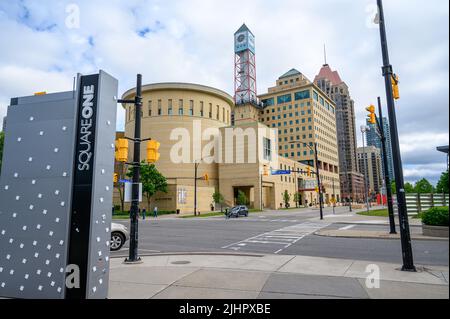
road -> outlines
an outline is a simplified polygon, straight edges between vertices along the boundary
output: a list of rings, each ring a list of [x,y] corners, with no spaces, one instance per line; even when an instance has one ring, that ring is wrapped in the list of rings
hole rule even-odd
[[[399,240],[377,239],[342,238],[325,237],[314,235],[317,230],[329,228],[350,227],[363,229],[368,227],[375,230],[388,230],[388,226],[379,226],[345,225],[337,223],[333,223],[331,217],[326,223],[318,222],[317,217],[319,213],[317,210],[301,210],[297,211],[267,212],[261,214],[251,214],[248,218],[226,219],[221,217],[184,219],[148,219],[139,223],[139,248],[140,254],[187,252],[212,252],[298,255],[401,263],[401,248]],[[413,240],[413,248],[415,263],[419,265],[441,265],[448,266],[449,254],[448,241],[433,241]],[[336,214],[343,216],[348,215],[348,208],[341,207],[336,209]],[[125,246],[121,251],[112,253],[113,256],[126,256],[129,252]],[[325,208],[325,215],[332,214],[331,208]],[[128,225],[128,221],[122,221],[123,225]],[[417,227],[411,231],[421,231]]]

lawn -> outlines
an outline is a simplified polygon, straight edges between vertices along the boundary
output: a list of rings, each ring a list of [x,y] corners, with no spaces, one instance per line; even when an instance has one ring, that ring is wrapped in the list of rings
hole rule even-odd
[[[368,212],[366,211],[356,213],[359,215],[366,216],[384,217],[388,217],[389,216],[388,211],[387,209],[382,209],[380,210],[373,210]]]
[[[388,209],[382,209],[380,210],[373,210],[369,212],[365,211],[356,213],[359,215],[365,216],[384,217],[389,217]],[[421,217],[420,215],[417,214],[413,216],[410,215],[409,218],[418,219],[422,218]]]

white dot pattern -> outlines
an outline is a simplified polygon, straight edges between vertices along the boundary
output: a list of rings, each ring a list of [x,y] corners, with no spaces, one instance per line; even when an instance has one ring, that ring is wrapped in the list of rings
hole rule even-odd
[[[8,117],[16,117],[5,137],[5,145],[10,151],[5,152],[3,164],[9,165],[0,179],[0,296],[23,298],[61,298],[64,294],[67,253],[66,241],[70,215],[71,191],[70,183],[73,176],[73,165],[74,115],[73,101],[55,103],[56,111],[52,112],[49,105],[42,103],[37,107],[22,108],[20,104],[8,110]],[[110,228],[113,185],[109,173],[113,171],[114,146],[116,107],[109,107],[99,111],[98,118],[96,133],[99,137],[96,149],[101,156],[96,156],[94,178],[95,184],[92,197],[92,213],[93,223],[91,227],[90,267],[95,266],[96,272],[89,272],[88,297],[94,297],[104,292],[108,282]],[[21,123],[22,130],[14,130],[15,123]],[[105,164],[107,158],[111,158],[111,163]]]

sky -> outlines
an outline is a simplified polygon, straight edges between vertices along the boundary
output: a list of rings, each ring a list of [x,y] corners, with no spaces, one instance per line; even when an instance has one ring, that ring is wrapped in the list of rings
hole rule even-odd
[[[133,87],[137,73],[143,74],[143,83],[166,82],[189,82],[213,86],[233,95],[234,73],[233,33],[245,22],[256,37],[256,49],[258,93],[265,93],[275,82],[278,77],[295,67],[312,81],[324,62],[323,48],[326,43],[328,64],[339,73],[348,86],[355,103],[359,145],[361,145],[360,126],[365,123],[365,107],[375,103],[378,95],[385,101],[384,82],[381,73],[382,60],[378,27],[372,22],[376,9],[376,0],[154,0],[142,1],[94,0],[67,1],[33,0],[0,0],[0,120],[5,115],[11,97],[24,96],[42,91],[51,92],[72,90],[74,76],[78,73],[96,73],[101,68],[119,79],[119,95]],[[424,177],[435,183],[446,168],[446,155],[436,151],[436,147],[449,144],[449,3],[445,0],[428,0],[425,6],[422,0],[384,0],[391,63],[400,78],[400,98],[396,106],[405,180],[413,182]],[[124,127],[124,111],[119,107],[118,130]]]

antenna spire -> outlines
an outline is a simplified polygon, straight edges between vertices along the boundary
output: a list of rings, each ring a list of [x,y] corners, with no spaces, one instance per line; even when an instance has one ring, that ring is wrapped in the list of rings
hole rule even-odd
[[[326,44],[324,44],[324,60],[325,64],[323,65],[327,65],[327,57],[326,48]]]

